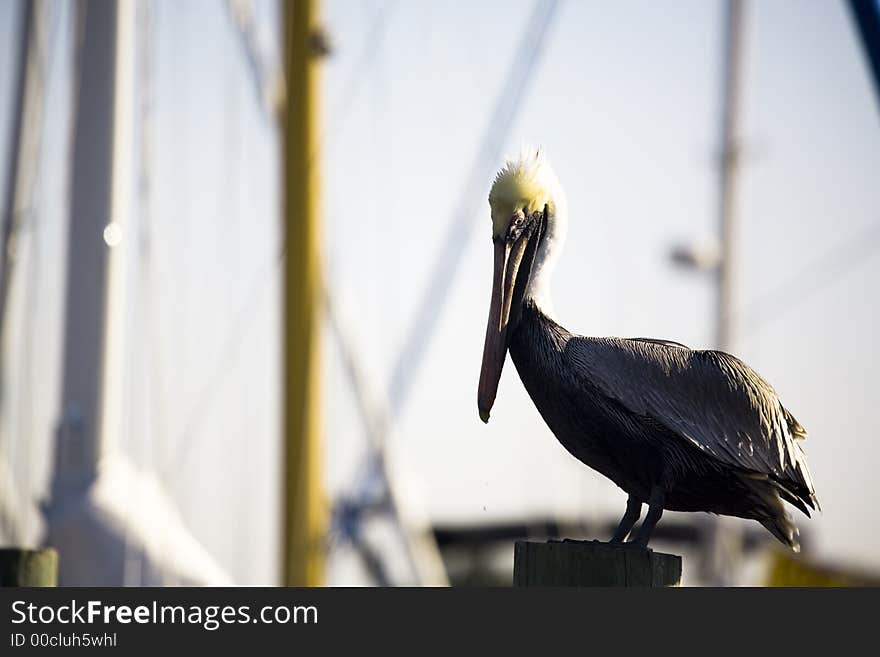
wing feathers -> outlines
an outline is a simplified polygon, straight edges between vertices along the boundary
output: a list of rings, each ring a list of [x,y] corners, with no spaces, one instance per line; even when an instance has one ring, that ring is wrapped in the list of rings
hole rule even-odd
[[[652,339],[576,338],[569,342],[568,354],[591,383],[634,413],[652,417],[704,452],[731,466],[770,477],[787,493],[784,497],[800,500],[802,504],[789,500],[799,508],[816,504],[814,486],[799,442],[806,438],[806,431],[781,403],[772,387],[742,361],[727,353],[716,351],[694,351],[676,343]]]

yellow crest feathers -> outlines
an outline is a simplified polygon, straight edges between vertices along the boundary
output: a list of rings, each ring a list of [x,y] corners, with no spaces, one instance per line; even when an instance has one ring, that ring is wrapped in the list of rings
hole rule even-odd
[[[523,209],[528,213],[543,209],[548,204],[552,210],[559,185],[541,147],[522,148],[518,157],[509,159],[496,175],[489,194],[489,199],[495,231],[498,235],[505,230],[511,216],[516,210]]]

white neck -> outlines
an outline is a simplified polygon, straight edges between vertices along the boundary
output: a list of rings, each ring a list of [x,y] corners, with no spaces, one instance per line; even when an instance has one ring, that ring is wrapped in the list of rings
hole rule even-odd
[[[566,209],[563,203],[557,203],[554,213],[547,218],[545,226],[545,234],[536,254],[531,274],[528,288],[525,296],[533,301],[540,310],[551,319],[556,319],[551,294],[551,281],[552,273],[561,251],[567,229],[567,218]]]

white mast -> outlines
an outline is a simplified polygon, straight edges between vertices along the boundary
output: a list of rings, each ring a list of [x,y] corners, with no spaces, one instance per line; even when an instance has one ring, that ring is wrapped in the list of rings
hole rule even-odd
[[[229,577],[189,532],[174,503],[154,476],[132,465],[121,453],[109,453],[109,441],[122,431],[123,299],[125,274],[123,228],[131,208],[130,202],[134,91],[135,1],[82,0],[77,6],[79,42],[71,181],[61,414],[58,427],[55,469],[50,502],[45,511],[48,527],[47,543],[58,549],[60,557],[59,584],[97,586],[179,584],[230,584]]]
[[[116,71],[117,19],[121,3],[85,1],[77,4],[77,22],[80,28],[71,179],[64,329],[61,406],[52,497],[64,496],[63,489],[86,487],[95,480],[102,451],[102,416],[104,408],[102,397],[102,374],[105,358],[109,248],[103,236],[110,221],[113,205],[113,161]]]
[[[736,333],[733,312],[736,302],[736,260],[737,250],[736,205],[740,143],[740,90],[742,82],[742,71],[745,0],[727,0],[725,11],[724,37],[722,59],[721,118],[720,132],[721,150],[718,205],[719,257],[716,270],[716,323],[715,348],[733,353]],[[709,519],[706,572],[711,583],[715,585],[729,585],[735,581],[742,558],[742,532],[741,521],[718,517]]]

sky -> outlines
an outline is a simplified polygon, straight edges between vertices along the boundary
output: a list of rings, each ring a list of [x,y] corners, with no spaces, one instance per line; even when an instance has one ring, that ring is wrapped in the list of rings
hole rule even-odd
[[[742,133],[746,156],[740,181],[736,321],[733,350],[765,376],[811,433],[805,446],[825,513],[800,523],[823,556],[880,565],[873,544],[880,526],[869,467],[878,458],[871,417],[877,398],[877,352],[869,345],[879,319],[874,301],[879,261],[858,238],[878,222],[880,147],[878,107],[845,5],[831,2],[748,3]],[[562,2],[508,140],[508,152],[524,141],[543,145],[567,192],[571,217],[568,241],[554,279],[554,302],[562,324],[581,335],[661,336],[701,348],[713,346],[713,288],[705,277],[670,266],[668,255],[673,244],[710,241],[716,228],[721,3],[608,3]],[[530,3],[454,3],[396,4],[367,80],[329,158],[328,267],[342,304],[357,321],[363,353],[377,382],[389,381],[396,347],[410,329],[413,312],[457,203],[521,32],[529,27]],[[475,394],[491,280],[489,209],[484,205],[474,233],[456,245],[465,252],[429,353],[392,439],[405,478],[434,518],[457,523],[550,514],[610,517],[623,511],[624,493],[567,455],[544,425],[508,363],[490,424],[486,428],[477,420]],[[363,59],[357,37],[382,5],[330,4],[329,20],[339,41],[359,45],[337,54],[328,71],[331,105],[337,82]],[[858,261],[816,285],[812,273],[844,244],[843,258]]]
[[[624,492],[570,457],[546,428],[508,362],[489,426],[477,419],[476,388],[491,282],[490,224],[486,196],[496,162],[483,163],[485,181],[470,180],[493,111],[524,33],[534,29],[531,2],[334,1],[322,8],[334,49],[325,66],[322,138],[325,267],[328,285],[376,400],[387,399],[392,373],[453,222],[471,220],[452,245],[459,257],[435,330],[387,442],[407,503],[439,523],[475,523],[551,515],[609,520],[623,512]],[[140,113],[132,173],[147,181],[132,207],[126,290],[126,430],[117,443],[138,464],[160,473],[192,530],[239,582],[269,583],[276,575],[279,470],[279,338],[277,132],[257,97],[235,28],[224,2],[171,3],[149,3],[150,47],[139,69],[152,91]],[[739,184],[737,286],[733,349],[769,381],[810,434],[805,447],[824,513],[797,521],[821,559],[880,567],[880,524],[872,465],[880,457],[873,422],[880,357],[871,340],[878,330],[880,111],[846,6],[842,2],[769,0],[748,3],[741,131],[745,155]],[[503,151],[516,152],[522,143],[542,144],[568,195],[571,228],[552,286],[556,310],[566,328],[585,335],[654,336],[708,349],[713,337],[713,288],[709,277],[672,266],[668,253],[676,244],[712,242],[716,226],[721,2],[563,2],[552,18],[541,55],[516,107]],[[3,440],[20,476],[37,492],[48,475],[46,450],[57,415],[57,361],[69,76],[70,12],[58,3],[41,170],[41,212],[20,275],[7,353],[32,354],[14,366],[14,412],[3,416]],[[364,463],[364,432],[330,332],[325,335],[326,479],[333,496],[349,492]],[[0,153],[6,154],[9,122],[15,2],[0,5]],[[277,58],[273,2],[259,2],[258,22],[269,68]]]

